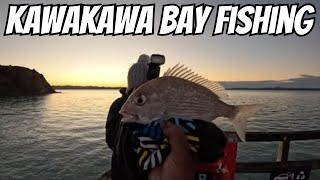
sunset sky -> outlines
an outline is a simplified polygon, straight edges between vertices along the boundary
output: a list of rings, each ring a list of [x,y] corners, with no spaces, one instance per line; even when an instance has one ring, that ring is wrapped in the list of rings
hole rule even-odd
[[[106,86],[123,86],[126,82],[127,70],[137,59],[139,55],[143,53],[149,54],[156,53],[166,55],[166,63],[162,70],[179,62],[184,64],[210,79],[218,81],[245,81],[268,80],[278,80],[287,79],[304,74],[320,76],[320,34],[319,13],[317,11],[315,27],[309,35],[302,37],[294,35],[273,37],[268,35],[258,36],[229,36],[225,35],[211,36],[213,30],[215,11],[213,11],[207,24],[205,34],[196,36],[156,36],[162,5],[173,1],[162,1],[156,4],[155,35],[147,36],[90,36],[40,36],[3,36],[9,4],[30,3],[28,4],[51,3],[57,4],[62,3],[75,4],[80,2],[87,3],[87,1],[42,1],[38,0],[22,1],[15,1],[1,0],[0,5],[0,65],[17,65],[32,68],[43,74],[51,85],[83,85]],[[104,1],[89,1],[93,3],[112,4],[140,3],[138,1]],[[222,1],[197,1],[197,3],[205,3],[215,5],[222,4]],[[223,1],[224,3],[254,3],[254,1]],[[302,1],[306,3],[313,3],[320,11],[320,1]],[[193,1],[180,1],[176,4],[186,4],[193,3]],[[289,3],[296,3],[300,2],[290,0]],[[148,4],[155,1],[143,1]],[[267,1],[274,4],[279,1]],[[286,3],[281,0],[281,4]]]

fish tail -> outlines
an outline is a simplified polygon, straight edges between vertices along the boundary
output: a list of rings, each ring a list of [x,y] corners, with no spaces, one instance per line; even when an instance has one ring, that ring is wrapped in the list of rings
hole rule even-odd
[[[246,130],[246,123],[247,119],[258,111],[264,106],[261,105],[237,105],[239,106],[234,106],[234,112],[231,116],[230,118],[232,122],[236,132],[241,140],[241,141],[245,142]]]

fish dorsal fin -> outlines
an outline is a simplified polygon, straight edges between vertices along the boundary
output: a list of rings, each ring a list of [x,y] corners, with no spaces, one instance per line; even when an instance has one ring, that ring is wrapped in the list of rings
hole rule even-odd
[[[208,89],[217,95],[219,98],[224,99],[228,99],[228,96],[223,86],[217,82],[211,81],[199,75],[194,73],[192,70],[187,67],[184,67],[184,65],[180,65],[179,63],[174,66],[166,71],[163,76],[167,76],[176,77],[187,80],[191,82],[195,83],[207,88]]]

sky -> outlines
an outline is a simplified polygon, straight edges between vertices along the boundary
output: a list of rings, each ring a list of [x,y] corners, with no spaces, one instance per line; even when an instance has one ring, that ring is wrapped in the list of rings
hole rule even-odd
[[[136,61],[140,54],[163,54],[166,58],[166,64],[162,67],[162,71],[178,63],[184,64],[209,79],[216,81],[248,81],[281,80],[297,78],[302,75],[320,76],[320,34],[319,13],[316,14],[315,26],[309,35],[302,37],[294,35],[276,37],[267,35],[257,36],[230,36],[226,35],[212,36],[214,22],[215,10],[212,12],[203,35],[191,36],[157,36],[156,34],[148,36],[67,36],[3,36],[9,4],[20,4],[24,3],[33,4],[65,4],[88,3],[88,1],[72,0],[65,1],[59,0],[52,1],[36,0],[25,1],[21,0],[0,0],[0,64],[24,66],[36,70],[44,75],[51,85],[82,85],[105,86],[125,86],[128,68]],[[204,3],[214,5],[234,3],[238,4],[271,3],[299,3],[299,1],[248,1],[216,1],[177,1],[176,4]],[[157,32],[160,19],[162,5],[173,1],[163,1],[156,3],[155,22],[155,32]],[[94,0],[89,3],[116,4],[142,3],[139,1],[103,1]],[[310,3],[315,5],[316,9],[320,9],[320,1],[303,1],[303,3]],[[158,2],[158,1],[142,1],[146,4]]]

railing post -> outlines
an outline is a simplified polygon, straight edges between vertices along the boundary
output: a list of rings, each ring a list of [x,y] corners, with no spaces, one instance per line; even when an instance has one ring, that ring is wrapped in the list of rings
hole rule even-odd
[[[276,161],[279,162],[287,162],[288,160],[289,151],[290,145],[290,140],[286,139],[288,138],[286,136],[283,140],[283,141],[280,142],[278,146],[277,155]]]

